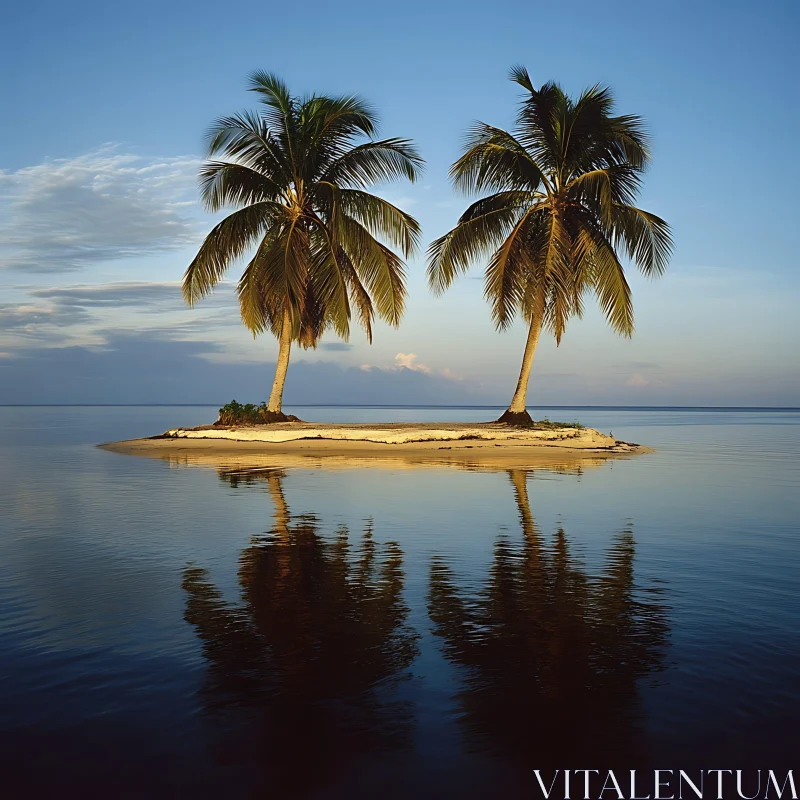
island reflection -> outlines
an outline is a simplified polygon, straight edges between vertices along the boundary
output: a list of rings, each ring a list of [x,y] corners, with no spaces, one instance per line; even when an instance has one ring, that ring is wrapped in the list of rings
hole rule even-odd
[[[417,655],[417,634],[405,624],[408,610],[403,598],[403,554],[397,543],[376,544],[369,524],[354,544],[347,529],[341,526],[332,537],[322,537],[316,517],[291,514],[284,495],[282,471],[247,475],[247,482],[266,481],[275,509],[273,528],[243,551],[240,561],[241,604],[227,603],[202,568],[187,567],[182,581],[187,597],[185,619],[196,628],[209,667],[202,695],[207,708],[214,713],[241,710],[241,737],[232,736],[223,758],[259,763],[260,779],[277,796],[293,796],[338,780],[368,755],[381,750],[406,748],[414,724],[409,706],[390,700],[391,683],[403,675]],[[243,479],[238,474],[220,475],[235,486]]]
[[[663,668],[669,628],[661,590],[640,588],[634,581],[635,542],[630,527],[611,538],[601,565],[590,571],[576,556],[564,530],[543,537],[530,509],[527,470],[508,470],[522,532],[498,535],[488,571],[459,578],[446,555],[432,556],[426,597],[434,646],[454,668],[452,746],[443,743],[442,756],[451,763],[435,766],[415,749],[416,728],[431,721],[428,679],[421,675],[397,690],[418,655],[420,637],[408,624],[403,551],[396,542],[377,543],[370,523],[357,538],[343,526],[330,534],[317,516],[292,514],[283,491],[286,472],[270,468],[219,473],[226,485],[267,488],[274,508],[273,526],[242,551],[238,575],[242,601],[227,602],[204,569],[188,566],[182,583],[187,595],[185,617],[201,640],[208,668],[201,697],[217,736],[216,760],[248,769],[247,785],[261,787],[271,796],[305,796],[334,788],[345,796],[361,796],[361,774],[382,772],[383,756],[400,763],[410,783],[421,784],[446,772],[467,796],[495,780],[495,763],[508,787],[531,788],[531,770],[572,766],[635,767],[649,760],[641,725],[639,690],[642,680]],[[460,560],[458,542],[442,541],[435,548]],[[442,705],[437,716],[452,714]]]
[[[648,759],[639,722],[638,685],[640,680],[662,668],[669,627],[659,590],[639,591],[634,584],[635,541],[629,528],[616,535],[607,550],[604,566],[596,577],[590,576],[573,554],[564,530],[559,528],[550,542],[543,537],[531,512],[525,470],[513,470],[509,473],[519,513],[522,540],[505,535],[498,536],[488,577],[481,589],[465,592],[445,558],[434,558],[430,569],[429,614],[447,660],[463,669],[463,682],[458,697],[467,749],[501,757],[529,775],[531,769],[582,766],[637,766]]]

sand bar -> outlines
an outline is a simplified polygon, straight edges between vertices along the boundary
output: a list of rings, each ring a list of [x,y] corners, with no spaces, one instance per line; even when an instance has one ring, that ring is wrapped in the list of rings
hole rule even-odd
[[[162,458],[176,465],[253,469],[305,467],[312,468],[455,466],[464,469],[493,470],[549,468],[570,470],[603,463],[608,460],[648,452],[647,448],[618,441],[593,429],[568,427],[552,429],[519,428],[492,423],[426,423],[364,424],[286,423],[260,426],[234,427],[205,426],[192,429],[173,429],[158,437],[103,444],[102,448],[120,453]]]

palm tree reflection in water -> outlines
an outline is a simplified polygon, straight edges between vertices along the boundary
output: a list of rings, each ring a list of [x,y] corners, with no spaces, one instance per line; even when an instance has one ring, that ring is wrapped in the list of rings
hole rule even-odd
[[[464,732],[469,749],[510,759],[527,772],[535,768],[635,766],[648,758],[637,721],[637,683],[662,667],[668,631],[666,612],[656,588],[646,592],[635,589],[633,568],[635,544],[630,528],[620,532],[609,547],[600,577],[593,579],[580,567],[561,528],[549,543],[543,537],[530,510],[525,470],[511,470],[510,475],[520,515],[523,537],[520,545],[503,536],[497,540],[488,582],[476,593],[459,590],[453,572],[442,557],[432,560],[430,577],[429,614],[448,660],[465,669],[463,688],[458,695]]]
[[[185,619],[195,627],[209,665],[203,695],[207,707],[214,712],[237,710],[251,718],[248,726],[237,722],[231,757],[264,764],[270,790],[291,789],[292,796],[330,781],[336,772],[345,774],[356,766],[354,761],[382,749],[405,749],[412,727],[410,707],[386,698],[392,682],[404,674],[417,654],[417,635],[405,624],[408,610],[403,599],[403,554],[397,543],[376,544],[369,524],[355,546],[343,526],[330,537],[322,537],[315,516],[292,516],[282,489],[283,472],[270,470],[257,478],[266,482],[275,506],[274,528],[243,551],[240,560],[241,605],[226,602],[203,569],[191,566],[184,571],[183,586],[188,595]],[[242,477],[222,474],[235,487]]]
[[[418,654],[418,636],[407,622],[409,610],[404,599],[403,553],[397,543],[376,544],[369,523],[356,543],[344,527],[324,536],[315,516],[291,514],[283,490],[284,473],[274,470],[221,475],[231,486],[243,481],[267,486],[274,504],[274,527],[241,552],[239,575],[242,602],[228,603],[203,569],[187,566],[182,584],[187,593],[185,619],[196,628],[208,666],[202,697],[222,742],[216,758],[235,765],[235,774],[250,785],[262,785],[274,796],[300,796],[337,786],[362,797],[355,788],[368,772],[380,786],[386,764],[405,772],[414,785],[447,774],[469,793],[492,779],[475,752],[497,759],[503,781],[530,788],[533,768],[634,767],[649,760],[639,722],[639,683],[663,667],[668,631],[666,609],[658,589],[645,590],[634,584],[635,543],[630,528],[614,536],[596,578],[575,558],[563,529],[547,540],[539,530],[529,507],[526,470],[509,471],[521,522],[522,537],[499,536],[487,578],[478,589],[458,580],[442,555],[431,558],[428,613],[446,659],[459,668],[463,678],[456,695],[461,726],[452,750],[441,741],[440,754],[448,763],[433,768],[428,752],[414,753],[414,705],[398,701],[397,687]],[[417,680],[403,693],[424,702]]]

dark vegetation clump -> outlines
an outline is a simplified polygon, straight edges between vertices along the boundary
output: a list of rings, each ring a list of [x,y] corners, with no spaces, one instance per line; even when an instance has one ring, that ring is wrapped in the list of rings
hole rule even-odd
[[[300,422],[299,418],[293,415],[287,415],[280,412],[269,411],[265,402],[258,405],[252,404],[241,404],[233,400],[219,409],[219,417],[215,424],[219,426],[246,425],[257,425],[281,422]]]
[[[539,429],[545,429],[547,430],[563,428],[569,428],[582,429],[586,426],[576,421],[570,422],[550,421],[546,416],[544,419],[533,423],[533,426]]]
[[[537,422],[531,418],[527,411],[519,412],[506,411],[497,421],[498,422],[518,427],[522,427],[541,430],[552,430],[566,428],[583,429],[585,426],[577,421],[573,422],[550,421],[547,417]]]

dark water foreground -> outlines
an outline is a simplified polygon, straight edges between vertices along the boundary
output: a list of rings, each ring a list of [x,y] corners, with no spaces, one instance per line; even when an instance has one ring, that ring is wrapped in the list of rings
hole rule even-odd
[[[90,446],[96,440],[130,437],[209,418],[208,409],[1,409],[0,422],[0,793],[12,797],[542,797],[532,770],[577,769],[684,769],[695,777],[702,769],[793,770],[800,783],[800,412],[572,411],[590,426],[659,448],[655,454],[569,472],[442,469],[206,469],[107,453]],[[487,411],[400,411],[317,409],[302,413],[308,419],[486,418]]]

